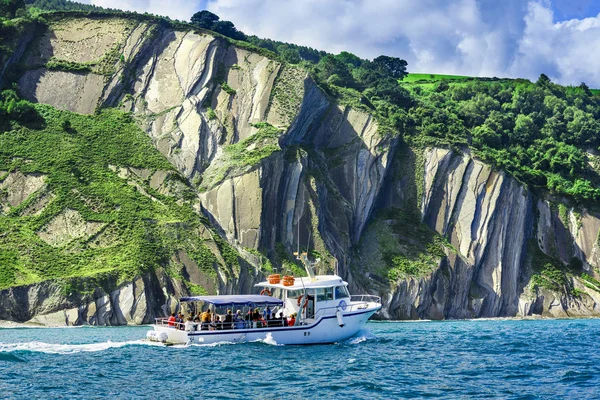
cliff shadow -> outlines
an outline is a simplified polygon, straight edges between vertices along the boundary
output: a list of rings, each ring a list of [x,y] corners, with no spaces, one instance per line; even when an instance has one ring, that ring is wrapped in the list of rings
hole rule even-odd
[[[54,50],[52,46],[52,40],[56,38],[56,34],[45,25],[40,26],[36,26],[35,38],[30,41],[18,62],[12,65],[10,70],[8,71],[9,79],[18,83],[20,95],[27,100],[33,102],[40,102],[37,93],[37,89],[42,79],[47,72],[46,64],[54,55]]]
[[[268,245],[284,242],[291,252],[297,242],[306,243],[311,231],[314,243],[321,242],[323,249],[337,259],[342,273],[352,247],[357,243],[371,214],[388,167],[388,161],[394,149],[391,144],[395,139],[378,136],[376,123],[371,115],[345,106],[324,103],[325,97],[311,80],[307,79],[305,83],[305,101],[298,116],[280,143],[284,150],[284,161],[281,176],[276,185],[278,206],[276,215],[285,217],[277,217],[277,232],[269,233]],[[302,166],[299,180],[297,176],[299,162]],[[298,221],[300,221],[300,237],[298,237]],[[273,211],[264,209],[265,213]]]
[[[110,92],[104,94],[104,103],[100,106],[107,107],[116,107],[123,99],[127,95],[136,95],[135,89],[136,85],[141,85],[141,89],[136,93],[143,99],[148,89],[148,84],[156,71],[155,68],[158,61],[156,60],[164,51],[176,38],[175,32],[168,29],[168,23],[161,21],[156,28],[158,32],[151,35],[151,40],[144,40],[141,48],[137,51],[132,59],[127,61],[115,86],[110,86]],[[150,67],[151,71],[148,75],[142,74],[143,68],[154,59],[154,64]]]

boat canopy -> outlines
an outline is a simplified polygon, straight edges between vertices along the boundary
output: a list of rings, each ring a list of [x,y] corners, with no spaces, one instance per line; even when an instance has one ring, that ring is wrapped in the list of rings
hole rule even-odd
[[[267,281],[261,282],[254,285],[256,287],[261,287],[274,289],[293,290],[299,290],[325,288],[339,286],[348,286],[347,282],[343,281],[338,275],[317,275],[314,280],[307,277],[299,277],[295,278],[294,285],[284,287],[283,282],[276,284],[272,284]]]
[[[274,297],[262,295],[219,295],[217,296],[199,296],[183,297],[179,300],[182,302],[203,302],[212,304],[216,306],[235,305],[267,304],[270,305],[282,305],[283,301]]]

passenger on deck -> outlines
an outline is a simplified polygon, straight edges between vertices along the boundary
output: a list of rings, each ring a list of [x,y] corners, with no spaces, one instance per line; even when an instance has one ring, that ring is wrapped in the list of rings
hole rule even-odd
[[[287,326],[287,320],[284,316],[284,312],[285,311],[281,310],[277,313],[276,317],[277,323],[281,326]]]
[[[252,321],[259,321],[261,319],[260,310],[259,308],[255,308],[253,313],[252,316]]]
[[[185,322],[183,314],[180,312],[179,312],[176,318],[177,325],[177,329],[183,329],[183,323]]]
[[[175,313],[172,313],[170,317],[168,319],[168,326],[171,327],[175,327],[176,320],[175,315]]]
[[[193,322],[201,322],[201,314],[199,311],[198,314],[194,317]]]
[[[296,313],[292,313],[294,314],[291,314],[287,322],[288,322],[288,326],[294,326],[296,321]]]
[[[237,310],[235,315],[234,318],[235,325],[234,323],[235,329],[243,329],[244,327],[244,319],[242,315],[241,310]]]
[[[189,332],[194,330],[194,324],[191,316],[189,316],[186,321],[184,325],[184,327],[185,331]]]
[[[212,318],[212,316],[210,310],[206,310],[206,311],[202,313],[201,318],[201,329],[204,330],[208,330],[208,327],[211,322]]]
[[[210,323],[210,330],[222,330],[223,328],[222,324],[218,315],[215,315],[214,320],[214,321]]]
[[[233,317],[232,310],[228,309],[225,318],[224,317],[223,329],[230,329],[232,328],[232,324],[234,320]]]
[[[270,320],[272,317],[272,312],[269,306],[267,306],[263,311],[263,319],[268,320]]]

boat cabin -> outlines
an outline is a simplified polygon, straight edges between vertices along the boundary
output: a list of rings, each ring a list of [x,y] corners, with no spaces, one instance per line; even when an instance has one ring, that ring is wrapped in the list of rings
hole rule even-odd
[[[335,310],[340,307],[343,311],[351,302],[350,295],[347,288],[348,284],[336,275],[321,275],[311,277],[293,278],[293,284],[288,281],[268,281],[259,283],[254,286],[264,289],[260,293],[269,295],[279,299],[284,303],[283,310],[285,315],[297,314],[297,323],[309,323],[313,320],[330,313],[326,311]]]

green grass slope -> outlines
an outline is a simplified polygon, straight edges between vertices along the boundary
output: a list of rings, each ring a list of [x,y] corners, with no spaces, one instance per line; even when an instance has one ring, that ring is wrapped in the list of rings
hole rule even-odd
[[[105,110],[97,115],[85,116],[57,110],[45,105],[35,105],[44,122],[35,126],[24,126],[12,121],[10,127],[0,132],[0,177],[0,201],[4,206],[4,213],[0,212],[0,289],[57,278],[111,275],[122,281],[158,267],[165,267],[177,276],[178,270],[170,267],[173,254],[178,250],[185,250],[200,267],[211,275],[215,274],[216,259],[209,247],[198,231],[204,231],[202,219],[192,208],[195,197],[169,163],[153,146],[148,136],[135,124],[130,115],[114,110]],[[95,228],[93,233],[50,244],[42,239],[45,231],[65,215],[65,211],[79,213],[81,219]],[[10,190],[9,177],[16,172],[27,175],[36,174],[44,177],[44,185],[19,205],[11,206],[6,203]],[[148,176],[158,170],[169,176],[160,190],[152,189],[147,177],[143,179],[132,174],[119,176],[119,171],[134,169],[146,171]],[[36,204],[45,204],[37,213]],[[231,263],[237,263],[235,252]]]
[[[442,80],[461,81],[475,79],[469,76],[451,75],[436,74],[418,73],[410,73],[400,81],[404,83],[409,83],[421,81],[428,82],[437,82]]]

